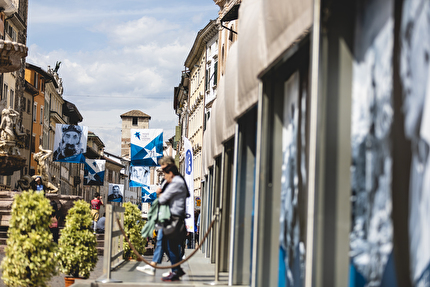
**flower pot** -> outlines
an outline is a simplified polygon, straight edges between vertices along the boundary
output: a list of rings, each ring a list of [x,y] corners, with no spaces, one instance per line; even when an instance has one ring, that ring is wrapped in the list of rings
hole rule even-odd
[[[64,278],[65,280],[65,287],[68,287],[74,284],[76,278],[77,279],[79,278],[71,277],[66,277]]]

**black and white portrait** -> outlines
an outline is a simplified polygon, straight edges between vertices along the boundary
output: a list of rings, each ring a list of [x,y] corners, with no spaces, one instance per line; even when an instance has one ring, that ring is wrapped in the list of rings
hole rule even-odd
[[[352,121],[351,140],[352,162],[351,171],[352,205],[351,214],[352,218],[350,236],[351,278],[363,278],[367,286],[396,286],[387,284],[386,279],[395,277],[386,275],[390,270],[393,247],[393,224],[391,219],[392,203],[391,193],[392,171],[392,161],[390,133],[393,121],[392,60],[394,21],[391,15],[393,10],[392,2],[388,0],[372,0],[361,4],[356,20],[356,28],[354,48],[355,54],[353,65]],[[351,279],[351,287],[358,286],[363,286]]]
[[[430,74],[429,70],[430,66],[430,2],[425,0],[404,0],[403,7],[400,34],[400,75],[402,83],[403,93],[404,133],[406,138],[410,140],[412,157],[411,161],[409,187],[409,237],[410,267],[412,279],[414,286],[430,286],[430,230],[429,226],[430,218],[430,159],[429,155],[430,145]]]
[[[56,124],[56,131],[55,135],[53,161],[76,162],[85,162],[80,159],[86,151],[87,141],[88,128],[84,126],[70,125],[66,125]]]
[[[148,166],[135,166],[131,165],[130,168],[130,187],[140,187],[144,185],[149,185],[149,180],[150,170]]]
[[[114,184],[110,183],[109,186],[108,201],[113,202],[121,202],[123,201],[124,191],[124,185],[120,184]]]

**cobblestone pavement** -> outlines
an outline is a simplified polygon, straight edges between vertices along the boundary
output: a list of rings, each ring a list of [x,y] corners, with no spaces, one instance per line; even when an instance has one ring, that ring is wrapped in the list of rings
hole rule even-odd
[[[94,280],[98,278],[103,275],[103,256],[98,256],[98,261],[95,268],[91,273],[89,279]],[[47,284],[48,286],[53,287],[64,287],[65,285],[64,279],[65,275],[61,273],[60,272],[57,276],[53,276],[49,282]],[[0,281],[0,287],[6,287],[6,286],[1,278]],[[0,263],[5,255],[4,253],[0,253]]]

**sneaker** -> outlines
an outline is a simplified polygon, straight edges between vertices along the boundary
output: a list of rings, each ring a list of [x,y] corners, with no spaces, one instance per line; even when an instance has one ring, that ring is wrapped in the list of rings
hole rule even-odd
[[[184,269],[180,269],[180,270],[176,272],[179,278],[180,277],[181,277],[186,274],[183,270]],[[166,273],[162,273],[162,277],[166,277],[170,275],[171,272],[164,272]]]
[[[164,277],[161,278],[162,281],[179,281],[180,279],[180,277],[174,272],[170,272],[170,274],[168,276]]]
[[[162,273],[162,277],[166,277],[170,275],[171,272],[164,272],[166,273]]]
[[[141,272],[143,272],[150,275],[155,275],[155,268],[149,265],[144,265],[146,266],[140,266],[136,267],[136,271],[137,270]]]
[[[176,272],[179,278],[180,277],[181,277],[186,274],[183,270],[184,269],[180,269]]]

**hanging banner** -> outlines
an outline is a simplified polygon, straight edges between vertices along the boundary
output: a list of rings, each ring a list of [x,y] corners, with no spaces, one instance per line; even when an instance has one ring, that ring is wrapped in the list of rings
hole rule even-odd
[[[108,198],[108,202],[121,202],[123,201],[124,193],[124,185],[122,184],[115,184],[109,183],[109,189]]]
[[[130,168],[130,179],[129,186],[132,187],[142,187],[145,185],[149,185],[150,169],[149,167],[145,166],[137,166],[131,165]]]
[[[351,150],[352,154],[351,179],[351,204],[350,259],[349,287],[360,287],[364,286],[387,287],[397,286],[396,279],[393,246],[392,196],[391,188],[392,178],[392,165],[393,159],[391,151],[392,145],[393,104],[392,77],[393,46],[395,39],[393,32],[394,26],[393,13],[394,1],[389,0],[361,2],[357,10],[354,49],[352,103]]]
[[[142,186],[142,203],[152,203],[157,197],[156,191],[157,185],[153,185],[149,186],[150,185],[146,185]]]
[[[409,171],[409,201],[407,202],[409,210],[408,219],[409,255],[411,286],[424,287],[430,286],[430,230],[429,226],[430,218],[430,101],[430,63],[429,59],[430,51],[429,47],[430,39],[430,1],[406,0],[403,3],[402,16],[400,28],[400,44],[401,48],[399,57],[401,82],[403,89],[403,117],[404,135],[410,143],[411,162]]]
[[[190,215],[190,217],[185,219],[186,227],[188,232],[194,232],[194,189],[193,182],[194,184],[193,157],[193,153],[191,143],[186,137],[183,138],[184,142],[185,156],[184,155],[185,161],[185,175],[184,177],[188,187],[191,196],[186,199],[186,213]]]
[[[85,158],[84,153],[86,153],[88,132],[88,127],[84,126],[72,125],[60,124],[56,124],[56,129],[55,133],[54,146],[53,161],[75,163],[85,163]]]
[[[84,185],[90,185],[103,186],[104,183],[105,169],[106,160],[89,159],[85,159],[84,172]]]
[[[163,156],[163,129],[130,129],[131,137],[131,161],[134,166],[158,166],[158,159]]]

